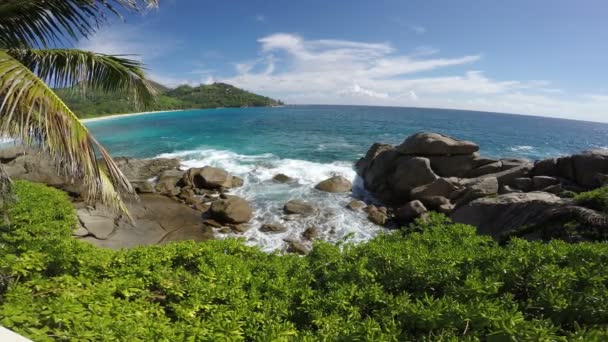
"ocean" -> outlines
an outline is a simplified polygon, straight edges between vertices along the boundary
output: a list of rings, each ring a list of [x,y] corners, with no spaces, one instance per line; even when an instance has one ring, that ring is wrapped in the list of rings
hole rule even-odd
[[[354,162],[363,155],[374,142],[399,144],[409,135],[417,132],[432,131],[475,142],[480,145],[482,155],[493,157],[519,157],[538,159],[574,153],[587,149],[608,148],[608,124],[517,115],[454,110],[409,108],[354,106],[286,106],[271,108],[253,108],[193,110],[116,118],[90,122],[86,124],[100,142],[115,156],[128,156],[142,158],[165,157],[182,159],[183,168],[210,165],[223,168],[229,172],[245,179],[245,186],[232,192],[249,200],[256,214],[249,231],[242,235],[248,243],[269,251],[284,248],[286,238],[298,238],[307,227],[318,227],[324,240],[335,242],[344,240],[355,242],[366,240],[384,230],[367,222],[363,213],[349,211],[343,207],[352,199],[351,195],[322,193],[313,189],[316,183],[334,175],[341,175],[355,181],[355,196],[370,198],[361,188],[353,168]],[[318,215],[294,221],[283,221],[282,208],[286,201],[297,198],[310,202],[320,209]],[[285,234],[262,234],[257,228],[265,223],[280,223],[290,228]],[[270,179],[280,172],[299,180],[297,184],[276,184]]]

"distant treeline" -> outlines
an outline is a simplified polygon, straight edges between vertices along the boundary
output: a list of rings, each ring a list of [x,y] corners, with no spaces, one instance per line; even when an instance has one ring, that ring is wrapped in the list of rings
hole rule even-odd
[[[144,110],[148,111],[186,109],[196,109],[226,107],[258,107],[283,105],[281,101],[276,100],[249,92],[224,83],[215,83],[210,85],[202,85],[194,87],[187,85],[183,85],[173,89],[168,88],[161,85],[157,85],[160,94],[155,103],[145,108],[137,108],[128,97],[115,94],[107,94],[93,91],[89,91],[83,94],[72,89],[55,89],[58,94],[79,117],[84,118],[123,113],[130,113]]]

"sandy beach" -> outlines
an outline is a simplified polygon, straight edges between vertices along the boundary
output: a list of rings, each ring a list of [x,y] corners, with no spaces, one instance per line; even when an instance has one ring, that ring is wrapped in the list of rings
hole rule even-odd
[[[152,111],[133,113],[116,114],[98,117],[82,119],[81,122],[87,123],[88,122],[93,122],[97,121],[108,120],[122,117],[133,116],[148,115],[161,113],[174,112],[185,111],[183,110],[165,110],[163,111]]]

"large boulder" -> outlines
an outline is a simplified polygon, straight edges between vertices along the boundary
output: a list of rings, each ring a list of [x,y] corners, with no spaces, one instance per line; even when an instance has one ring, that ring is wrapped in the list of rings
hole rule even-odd
[[[335,176],[318,183],[315,187],[315,189],[326,192],[335,193],[340,193],[347,192],[351,191],[352,187],[352,183],[347,179],[341,176]]]
[[[279,183],[292,183],[296,181],[295,179],[284,174],[280,173],[278,174],[276,174],[272,179],[274,182]]]
[[[498,181],[496,177],[479,177],[481,178],[467,179],[462,181],[460,185],[464,186],[464,190],[459,193],[455,193],[452,199],[458,198],[456,202],[456,206],[460,206],[482,197],[493,195],[497,194],[499,190],[499,185]]]
[[[608,150],[591,150],[572,156],[572,162],[574,170],[574,181],[581,186],[587,188],[593,188],[598,187],[601,185],[598,179],[598,175],[608,173]]]
[[[434,155],[465,155],[474,153],[479,150],[479,146],[472,142],[460,140],[444,135],[436,133],[418,133],[407,138],[401,145],[397,146],[397,151],[403,154],[414,155],[425,155],[429,156]]]
[[[404,157],[399,159],[399,163],[392,176],[390,179],[390,187],[393,192],[392,202],[398,202],[408,200],[408,194],[415,188],[432,182],[439,178],[431,168],[429,159],[421,157]]]
[[[358,160],[355,167],[357,172],[359,176],[364,177],[368,169],[379,155],[385,152],[394,150],[394,146],[386,144],[374,143],[369,149],[364,157]]]
[[[183,182],[185,186],[190,186],[194,188],[205,189],[214,189],[231,188],[233,185],[233,177],[224,170],[222,169],[209,166],[206,166],[202,168],[192,168],[186,171],[183,176]]]
[[[223,223],[233,223],[237,224],[249,222],[253,216],[252,210],[248,202],[240,197],[227,195],[221,199],[213,202],[210,211],[213,218]]]
[[[415,188],[411,190],[410,194],[410,198],[420,200],[424,203],[428,201],[430,198],[439,196],[441,197],[450,198],[455,191],[459,190],[459,187],[452,182],[444,178],[438,178],[432,182]]]
[[[436,174],[442,177],[463,177],[476,167],[477,163],[476,159],[479,157],[476,152],[475,154],[461,155],[439,156],[434,156],[428,157],[431,163],[432,168]]]
[[[472,225],[477,227],[479,233],[497,237],[522,227],[531,222],[532,222],[546,210],[564,203],[562,199],[554,195],[541,192],[532,192],[528,193],[511,193],[502,195],[480,198],[469,203],[454,210],[450,217],[456,222]]]
[[[289,215],[291,214],[295,214],[304,215],[304,216],[313,214],[315,212],[315,208],[311,205],[301,200],[291,200],[285,204],[283,209],[285,213]]]

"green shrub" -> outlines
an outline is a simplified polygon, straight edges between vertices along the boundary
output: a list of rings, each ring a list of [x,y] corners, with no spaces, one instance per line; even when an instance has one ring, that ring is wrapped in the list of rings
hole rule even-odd
[[[429,222],[416,224],[405,230],[379,236],[366,244],[338,246],[317,242],[308,257],[264,253],[237,240],[226,240],[201,243],[185,242],[115,251],[95,248],[68,236],[75,220],[66,197],[58,191],[38,185],[19,182],[17,188],[19,200],[9,212],[14,225],[5,228],[0,236],[0,273],[9,280],[7,289],[0,299],[0,324],[38,341],[65,340],[91,341],[106,340],[135,341],[282,341],[299,340],[303,341],[506,340],[606,340],[608,316],[608,245],[601,243],[583,243],[572,245],[559,241],[544,243],[515,239],[503,248],[487,237],[477,235],[473,227],[451,223],[443,216],[434,215]],[[35,219],[26,219],[26,211]]]
[[[574,196],[574,201],[578,204],[595,210],[602,211],[608,214],[608,187],[602,187],[586,192],[580,193]]]

